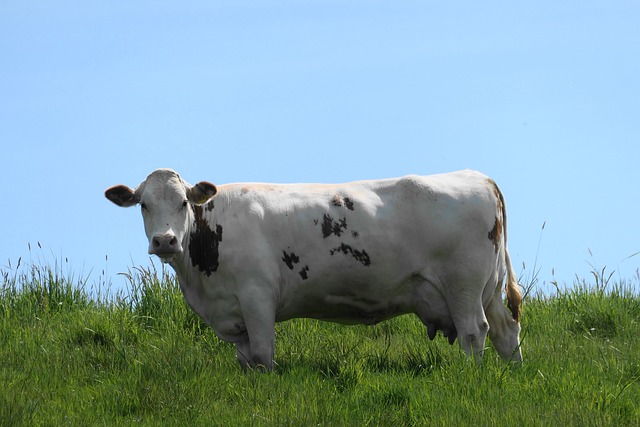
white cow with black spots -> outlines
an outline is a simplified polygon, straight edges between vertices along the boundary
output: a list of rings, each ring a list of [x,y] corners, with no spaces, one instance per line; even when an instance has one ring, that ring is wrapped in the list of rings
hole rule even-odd
[[[345,323],[374,324],[405,313],[415,313],[426,326],[428,335],[432,340],[440,329],[452,344],[457,338],[464,352],[481,360],[487,333],[498,353],[506,359],[522,360],[519,340],[521,296],[507,250],[506,213],[503,197],[494,181],[475,171],[336,184],[231,184],[216,186],[206,181],[190,186],[173,170],[159,169],[150,174],[135,190],[121,184],[106,190],[106,197],[119,206],[141,205],[150,254],[155,254],[174,269],[187,304],[224,340],[235,343],[240,366],[273,369],[275,322],[302,317]],[[503,304],[503,287],[509,309]]]

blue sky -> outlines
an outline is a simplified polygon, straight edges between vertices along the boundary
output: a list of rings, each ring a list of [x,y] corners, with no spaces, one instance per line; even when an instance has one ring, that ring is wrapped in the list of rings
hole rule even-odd
[[[116,273],[150,262],[139,210],[115,208],[103,196],[104,189],[119,182],[134,187],[157,167],[172,167],[189,181],[335,182],[443,172],[466,168],[479,169],[496,180],[507,197],[509,246],[517,271],[531,275],[536,258],[541,283],[571,284],[576,276],[587,277],[592,266],[616,272],[614,277],[631,281],[640,265],[640,237],[640,196],[640,4],[636,1],[458,1],[174,1],[98,2],[0,1],[0,129],[2,184],[0,267],[44,258],[97,279],[104,271],[117,287],[125,283]]]

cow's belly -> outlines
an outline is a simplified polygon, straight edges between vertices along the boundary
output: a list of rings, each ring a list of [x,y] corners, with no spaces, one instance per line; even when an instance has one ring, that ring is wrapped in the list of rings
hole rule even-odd
[[[382,301],[374,300],[355,295],[345,295],[329,294],[323,297],[308,299],[305,305],[292,308],[287,308],[279,313],[278,320],[283,320],[300,317],[310,318],[346,324],[375,324],[398,315],[409,312],[409,310],[401,304],[393,301]]]
[[[346,324],[374,324],[402,314],[413,312],[415,284],[413,280],[408,280],[400,282],[385,282],[344,280],[344,282],[329,283],[325,282],[312,283],[296,289],[286,297],[278,309],[277,316],[278,321],[301,317],[330,321]]]

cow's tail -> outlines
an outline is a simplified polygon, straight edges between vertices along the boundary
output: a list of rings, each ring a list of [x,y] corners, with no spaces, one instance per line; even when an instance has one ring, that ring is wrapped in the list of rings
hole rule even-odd
[[[517,281],[515,273],[513,269],[507,248],[505,247],[505,259],[506,263],[507,277],[505,286],[506,290],[507,305],[512,314],[513,319],[518,322],[519,322],[521,311],[522,296]],[[506,246],[506,238],[505,240],[505,244]]]
[[[519,322],[521,313],[522,295],[517,280],[515,272],[512,266],[508,250],[507,241],[507,215],[505,202],[502,194],[496,183],[492,181],[494,186],[502,208],[503,224],[504,249],[506,269],[506,279],[505,288],[507,301],[507,305],[515,321]]]
[[[507,241],[507,219],[506,206],[502,195],[500,191],[500,196],[502,203],[503,217],[504,247],[506,270],[507,275],[505,287],[506,291],[507,305],[512,315],[513,319],[517,322],[519,322],[521,312],[522,296],[517,280],[515,272],[512,266],[508,250]]]

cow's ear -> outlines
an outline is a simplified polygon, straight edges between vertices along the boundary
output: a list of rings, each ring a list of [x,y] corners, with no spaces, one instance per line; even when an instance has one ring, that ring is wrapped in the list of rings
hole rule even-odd
[[[205,181],[201,181],[192,187],[187,191],[187,196],[190,202],[199,205],[206,203],[210,199],[217,193],[217,188],[215,185]]]
[[[115,204],[122,207],[130,207],[135,205],[139,203],[140,199],[138,195],[130,188],[124,185],[118,185],[108,188],[105,192],[105,197]]]

